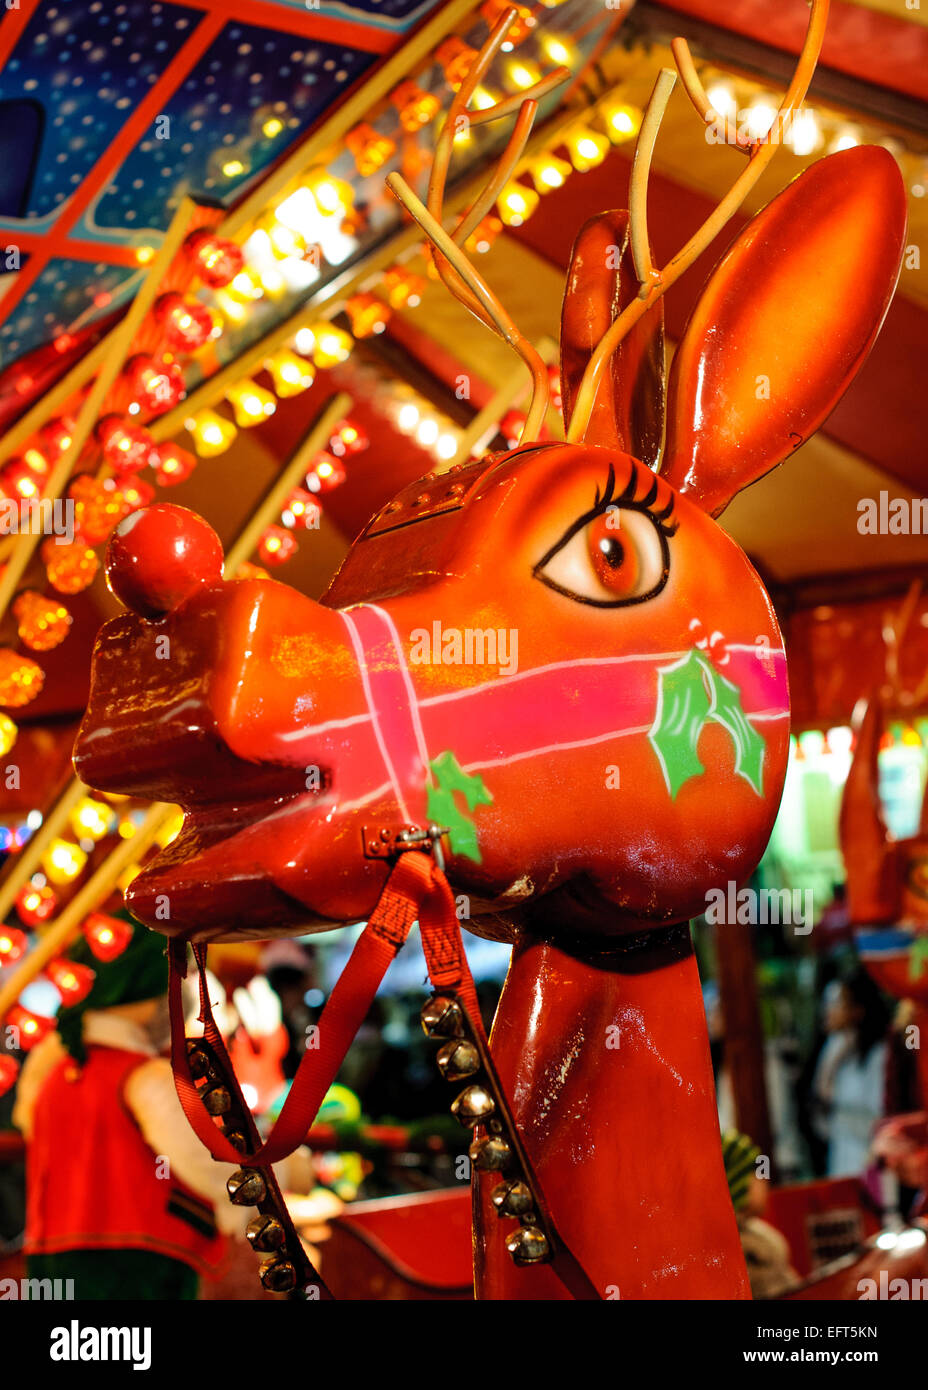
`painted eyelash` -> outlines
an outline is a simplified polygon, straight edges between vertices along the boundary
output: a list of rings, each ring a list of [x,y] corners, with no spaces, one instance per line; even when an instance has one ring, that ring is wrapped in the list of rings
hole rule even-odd
[[[643,498],[636,501],[637,476],[634,470],[630,474],[629,480],[619,497],[614,496],[616,483],[614,467],[610,462],[605,491],[601,497],[597,484],[594,507],[587,520],[591,520],[604,513],[612,505],[631,505],[635,509],[646,513],[665,537],[672,537],[679,527],[679,523],[669,524],[674,510],[674,498],[672,494],[666,505],[659,511],[651,510],[658,494],[658,483],[656,475],[652,476],[651,485]]]

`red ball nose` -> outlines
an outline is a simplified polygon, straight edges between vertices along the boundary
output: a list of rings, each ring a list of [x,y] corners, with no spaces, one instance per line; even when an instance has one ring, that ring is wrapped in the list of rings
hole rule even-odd
[[[132,513],[117,526],[108,543],[105,562],[106,577],[111,591],[129,608],[144,617],[160,617],[175,607],[200,585],[221,580],[224,559],[221,541],[203,517],[187,509],[173,504],[156,504]]]

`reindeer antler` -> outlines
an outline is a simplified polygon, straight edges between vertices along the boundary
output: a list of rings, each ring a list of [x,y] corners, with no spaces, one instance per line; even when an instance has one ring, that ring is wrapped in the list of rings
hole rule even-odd
[[[823,42],[830,0],[812,0],[809,24],[793,77],[766,137],[749,145],[725,122],[726,140],[749,155],[748,164],[718,206],[686,244],[660,271],[653,266],[647,228],[647,186],[655,141],[677,75],[672,69],[660,69],[637,140],[629,191],[630,239],[635,270],[641,286],[639,294],[612,323],[590,358],[578,390],[567,436],[572,443],[584,437],[601,379],[612,354],[631,328],[687,269],[709,245],[730,220],[775,154],[787,118],[802,102],[808,90]],[[712,123],[716,118],[695,69],[687,43],[677,38],[671,46],[685,90],[704,120]]]
[[[474,315],[511,345],[527,366],[532,376],[532,396],[521,439],[537,438],[549,401],[548,369],[540,355],[517,327],[503,306],[460,247],[490,209],[513,174],[525,148],[537,109],[537,100],[571,75],[566,67],[557,67],[523,93],[476,111],[469,110],[469,102],[518,14],[512,7],[501,16],[456,93],[437,140],[425,206],[398,172],[386,177],[387,186],[422,228],[434,248],[434,264],[443,283]],[[461,214],[452,233],[446,232],[441,223],[442,205],[455,135],[462,120],[474,126],[504,117],[518,110],[515,126],[495,171],[470,206]]]

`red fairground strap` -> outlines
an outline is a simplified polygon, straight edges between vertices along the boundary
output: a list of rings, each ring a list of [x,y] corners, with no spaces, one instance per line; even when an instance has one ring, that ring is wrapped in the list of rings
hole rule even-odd
[[[325,1007],[318,1023],[319,1047],[305,1052],[280,1114],[265,1144],[247,1159],[251,1166],[272,1164],[291,1154],[303,1141],[366,1014],[381,982],[419,913],[420,900],[431,891],[432,861],[424,854],[409,851],[400,858]],[[187,1054],[182,1001],[182,982],[186,974],[186,944],[176,939],[171,942],[169,996],[172,1031],[172,1065],[178,1097],[191,1125],[215,1160],[239,1164],[243,1158],[208,1115],[192,1077]],[[205,1036],[217,1053],[226,1073],[224,1082],[239,1091],[224,1042],[213,1017],[205,976],[206,961],[204,948],[194,949],[200,979],[201,1015]]]

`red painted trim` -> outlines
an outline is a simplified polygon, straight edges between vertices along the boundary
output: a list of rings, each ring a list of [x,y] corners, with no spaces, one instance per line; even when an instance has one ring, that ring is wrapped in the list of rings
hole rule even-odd
[[[851,77],[921,100],[928,100],[928,29],[892,15],[863,8],[846,0],[832,0],[820,64]],[[655,0],[663,8],[747,37],[767,46],[798,55],[808,25],[808,6],[801,0],[714,0]]]
[[[21,8],[4,12],[4,18],[0,24],[0,69],[2,69],[17,43],[39,3],[39,0],[22,0]]]
[[[407,31],[393,31],[321,15],[315,11],[269,3],[264,0],[231,0],[230,4],[222,0],[184,0],[191,7],[212,14],[220,11],[226,23],[240,22],[333,44],[341,44],[356,50],[379,54],[388,53],[407,37]]]
[[[4,322],[52,258],[69,255],[67,234],[157,115],[226,23],[226,16],[213,14],[205,17],[165,69],[160,77],[86,176],[37,250],[31,255],[28,265],[18,274],[16,282],[0,302],[0,322]]]
[[[440,345],[409,318],[395,315],[390,319],[385,335],[400,347],[452,393],[456,390],[460,376],[468,377],[470,391],[469,404],[475,412],[483,408],[493,394],[493,388],[484,380],[462,365],[460,359]]]
[[[69,238],[62,246],[61,254],[66,254],[69,259],[139,268],[135,247],[111,243],[82,240],[73,240]],[[31,254],[35,252],[42,253],[47,245],[48,237],[42,234],[32,233],[17,229],[13,231],[0,232],[0,243],[15,244],[20,250]]]

